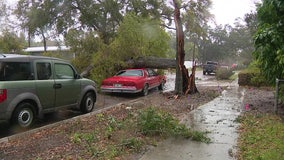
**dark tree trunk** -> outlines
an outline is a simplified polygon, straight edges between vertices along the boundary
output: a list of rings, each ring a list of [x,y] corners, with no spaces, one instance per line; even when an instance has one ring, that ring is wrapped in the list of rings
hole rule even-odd
[[[176,94],[182,94],[182,93],[186,94],[190,93],[191,94],[198,92],[195,83],[195,64],[194,67],[192,69],[192,74],[189,76],[188,70],[186,68],[184,64],[185,55],[184,46],[184,34],[182,26],[182,22],[181,22],[179,5],[177,1],[178,0],[173,0],[174,7],[175,9],[174,18],[176,27],[177,45],[177,61],[176,80],[176,85],[175,90]],[[180,79],[183,82],[181,83],[180,84]],[[181,76],[179,75],[181,72]]]
[[[29,30],[28,33],[28,47],[31,47],[31,35]]]
[[[91,71],[94,67],[94,65],[92,64],[88,66],[80,75],[83,77],[88,77],[89,76]]]
[[[185,94],[193,94],[198,92],[198,90],[196,86],[195,80],[195,76],[196,66],[194,59],[193,61],[192,72],[190,76],[189,77],[187,89],[185,92]]]
[[[126,61],[126,68],[148,68],[163,69],[176,68],[176,60],[172,59],[165,58],[151,57],[140,57],[136,59],[131,59]],[[85,77],[89,76],[91,70],[93,69],[94,65],[95,64],[90,64],[81,74],[81,76]]]
[[[44,34],[43,30],[41,30],[42,38],[43,38],[44,52],[48,51],[47,50],[46,38]]]
[[[186,81],[186,77],[184,77],[184,69],[183,71],[184,63],[185,52],[184,49],[184,35],[181,22],[180,15],[180,11],[178,2],[175,0],[173,0],[173,2],[175,10],[174,14],[174,18],[176,29],[176,58],[177,62],[176,69],[176,75],[175,90],[176,94],[183,94],[184,92],[184,82]]]
[[[176,67],[176,63],[174,59],[163,58],[151,57],[140,57],[136,59],[131,59],[127,61],[126,62],[127,66],[133,68],[148,68],[163,69],[174,68]]]

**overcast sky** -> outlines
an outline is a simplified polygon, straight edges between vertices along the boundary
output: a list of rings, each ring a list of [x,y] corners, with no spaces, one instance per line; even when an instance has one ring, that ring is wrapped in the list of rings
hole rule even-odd
[[[250,13],[250,11],[255,11],[255,2],[260,2],[260,0],[212,0],[213,4],[211,12],[215,15],[215,19],[217,24],[223,24],[221,25],[228,24],[233,25],[235,21],[235,19],[239,17],[242,19],[246,13]]]

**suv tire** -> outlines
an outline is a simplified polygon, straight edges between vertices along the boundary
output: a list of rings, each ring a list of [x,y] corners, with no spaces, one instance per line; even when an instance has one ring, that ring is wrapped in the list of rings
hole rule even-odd
[[[91,112],[94,108],[94,107],[96,100],[95,94],[91,92],[87,92],[89,93],[85,94],[83,100],[82,98],[81,107],[80,105],[81,112],[86,113],[87,113]]]
[[[13,124],[22,128],[29,128],[33,123],[35,118],[34,105],[28,102],[23,102],[18,105],[14,113],[13,112],[13,116],[12,120]]]

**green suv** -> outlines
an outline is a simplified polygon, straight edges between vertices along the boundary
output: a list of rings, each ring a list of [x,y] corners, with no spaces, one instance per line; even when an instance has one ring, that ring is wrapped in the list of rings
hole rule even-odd
[[[0,122],[5,121],[24,128],[30,127],[34,121],[36,117],[40,116],[46,113],[53,112],[59,109],[69,107],[80,109],[83,113],[87,113],[93,110],[96,100],[96,93],[95,82],[91,80],[83,78],[79,75],[71,64],[61,59],[41,56],[34,56],[11,54],[0,54]]]

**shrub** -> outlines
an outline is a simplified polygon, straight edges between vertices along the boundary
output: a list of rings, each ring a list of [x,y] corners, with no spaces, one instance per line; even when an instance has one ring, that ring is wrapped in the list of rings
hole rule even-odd
[[[192,131],[183,124],[180,124],[177,119],[176,119],[170,114],[156,109],[152,107],[150,107],[145,110],[141,112],[140,113],[138,117],[138,127],[142,133],[142,134],[150,136],[156,136],[154,135],[163,136],[181,136],[187,138],[192,138],[192,140],[208,143],[212,140],[209,138],[205,136],[206,132]]]
[[[269,83],[261,73],[259,68],[255,66],[250,66],[250,67],[242,71],[238,74],[238,84],[243,86],[245,85],[258,87],[263,86],[267,86]]]
[[[144,111],[140,112],[138,119],[138,127],[143,134],[146,135],[163,135],[167,136],[171,135],[171,132],[173,132],[178,124],[178,121],[174,119],[171,115],[162,111],[159,111],[152,107],[148,108]]]
[[[222,80],[229,79],[234,73],[231,69],[223,68],[219,68],[216,73],[216,78],[220,80]]]
[[[257,75],[256,73],[254,77],[252,77],[250,81],[252,85],[258,87],[263,86],[267,86],[267,84],[269,84],[266,80],[264,76],[262,76],[259,72]]]

